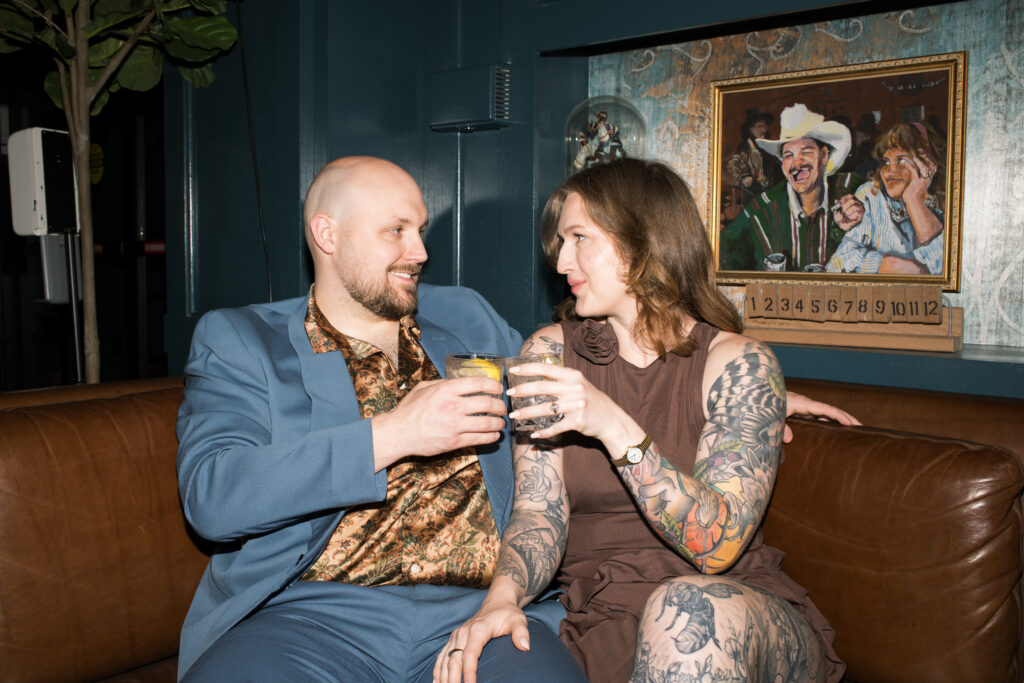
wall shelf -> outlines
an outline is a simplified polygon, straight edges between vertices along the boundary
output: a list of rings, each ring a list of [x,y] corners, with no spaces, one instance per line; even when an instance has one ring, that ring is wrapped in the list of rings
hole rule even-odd
[[[1024,348],[975,344],[964,344],[962,350],[950,353],[936,353],[772,343],[771,347],[779,359],[786,376],[804,378],[992,396],[1024,398]]]

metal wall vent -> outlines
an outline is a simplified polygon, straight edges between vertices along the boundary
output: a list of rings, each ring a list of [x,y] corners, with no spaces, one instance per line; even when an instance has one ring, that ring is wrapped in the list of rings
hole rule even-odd
[[[489,65],[435,73],[431,78],[431,128],[436,131],[449,132],[469,132],[508,126],[511,121],[511,69],[506,65]]]

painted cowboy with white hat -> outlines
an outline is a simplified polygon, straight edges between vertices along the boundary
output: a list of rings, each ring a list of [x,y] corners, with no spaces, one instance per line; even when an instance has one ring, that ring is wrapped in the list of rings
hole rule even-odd
[[[759,148],[781,160],[784,181],[754,197],[722,232],[719,253],[720,268],[724,270],[753,270],[821,272],[845,233],[859,222],[863,214],[863,205],[850,194],[861,184],[861,179],[849,173],[837,173],[851,150],[851,135],[847,127],[811,111],[802,103],[784,109],[780,117],[781,134],[778,140],[756,139]]]

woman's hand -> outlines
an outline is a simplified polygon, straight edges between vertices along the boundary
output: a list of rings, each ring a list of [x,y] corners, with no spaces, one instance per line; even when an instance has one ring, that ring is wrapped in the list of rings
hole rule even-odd
[[[858,419],[840,408],[823,402],[814,400],[796,392],[787,391],[787,418],[794,415],[822,420],[832,420],[844,425],[862,425]],[[787,423],[784,430],[783,443],[790,443],[793,439],[793,434]]]
[[[924,245],[929,243],[944,230],[944,222],[925,204],[934,175],[938,169],[938,165],[927,156],[921,156],[920,153],[912,158],[911,178],[903,194],[903,198],[915,233],[920,245]],[[907,272],[902,270],[893,269],[889,263],[890,272]],[[921,272],[928,273],[928,269],[922,265]]]
[[[934,175],[937,170],[937,166],[931,159],[926,156],[914,155],[912,159],[910,179],[903,197],[907,203],[915,200],[923,202],[926,197]]]
[[[552,400],[537,405],[520,408],[510,413],[509,418],[524,419],[561,414],[563,418],[550,427],[532,432],[531,439],[547,439],[568,431],[575,431],[602,441],[609,453],[615,453],[641,440],[645,431],[621,408],[609,397],[595,387],[577,370],[543,363],[527,363],[508,369],[512,374],[530,376],[542,376],[544,380],[530,382],[508,389],[508,395],[520,398],[531,396],[550,396]]]
[[[505,635],[510,635],[516,648],[522,651],[529,651],[529,633],[525,614],[515,602],[485,599],[479,611],[451,634],[448,642],[439,652],[433,671],[433,683],[475,683],[479,658],[485,645],[494,638]]]

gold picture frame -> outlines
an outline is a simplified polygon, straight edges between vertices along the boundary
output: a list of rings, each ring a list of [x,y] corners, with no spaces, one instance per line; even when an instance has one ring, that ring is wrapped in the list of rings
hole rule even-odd
[[[784,280],[853,284],[939,284],[944,291],[959,291],[960,276],[966,51],[928,56],[716,81],[711,84],[713,132],[710,155],[709,228],[719,283],[737,285],[764,280]]]

